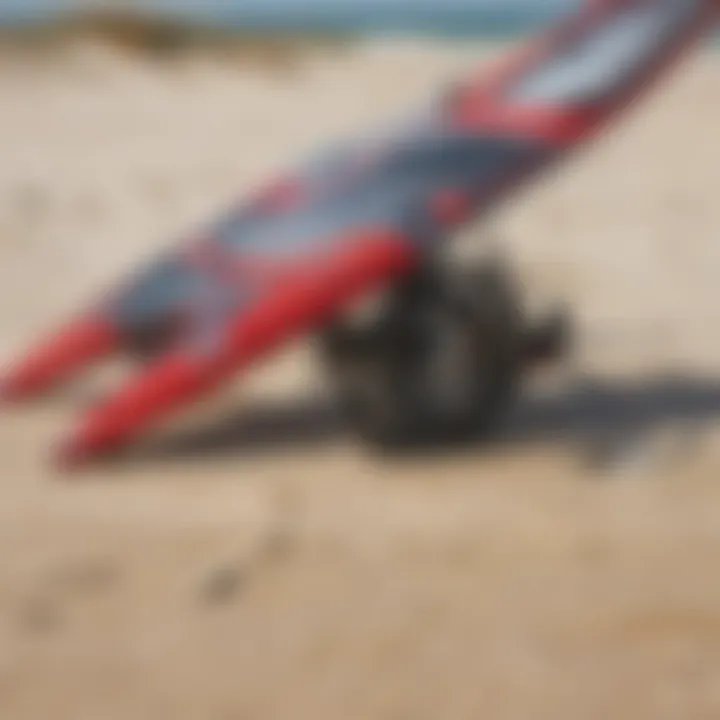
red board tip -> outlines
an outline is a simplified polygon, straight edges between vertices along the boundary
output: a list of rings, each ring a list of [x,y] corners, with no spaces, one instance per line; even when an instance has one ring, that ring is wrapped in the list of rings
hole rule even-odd
[[[87,318],[76,322],[65,328],[36,349],[12,369],[0,382],[0,403],[27,401],[41,394],[70,375],[112,350],[118,340],[111,324],[96,318]]]

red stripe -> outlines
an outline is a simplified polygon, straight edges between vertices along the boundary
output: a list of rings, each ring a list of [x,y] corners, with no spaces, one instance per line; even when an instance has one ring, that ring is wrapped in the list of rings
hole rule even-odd
[[[459,109],[456,119],[459,127],[475,132],[480,131],[504,134],[511,134],[536,139],[553,144],[568,145],[576,143],[589,134],[591,130],[599,124],[607,113],[597,108],[589,107],[566,108],[549,106],[518,106],[497,104],[478,108]]]
[[[292,336],[319,326],[350,300],[366,290],[410,268],[415,260],[415,252],[400,234],[391,230],[374,230],[356,236],[348,240],[349,249],[330,257],[312,273],[304,273],[273,290],[250,311],[243,310],[226,330],[223,346],[214,354],[207,356],[184,349],[164,358],[106,402],[91,411],[83,421],[79,430],[61,450],[59,460],[66,466],[100,455],[128,442],[172,411],[195,399]]]
[[[110,353],[118,344],[117,334],[111,324],[100,318],[91,317],[82,319],[65,328],[36,349],[14,367],[0,383],[0,398],[11,401],[25,400],[43,393],[94,361]]]

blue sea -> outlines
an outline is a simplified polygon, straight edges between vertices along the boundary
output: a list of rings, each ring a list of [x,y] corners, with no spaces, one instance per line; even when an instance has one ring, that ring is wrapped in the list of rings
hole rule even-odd
[[[559,13],[550,11],[522,9],[518,10],[457,8],[434,8],[368,7],[359,2],[354,8],[345,8],[334,11],[329,8],[314,10],[298,10],[293,13],[240,13],[226,12],[221,19],[224,25],[261,30],[306,30],[368,34],[388,34],[431,35],[457,37],[500,37],[521,34],[550,22]]]
[[[303,2],[284,0],[251,0],[247,3],[230,5],[224,0],[154,0],[150,5],[156,9],[149,17],[174,19],[205,27],[261,32],[322,32],[361,35],[403,35],[430,36],[461,39],[466,38],[496,39],[523,35],[548,25],[572,8],[581,5],[584,0],[408,0],[358,0],[354,3],[329,0],[307,0]],[[67,15],[68,0],[0,0],[0,27],[50,22]],[[138,13],[143,6],[135,4],[133,12]]]
[[[183,11],[169,10],[161,16],[188,21],[199,25],[261,32],[284,31],[308,31],[372,35],[392,34],[429,36],[498,38],[522,34],[551,22],[562,10],[553,9],[544,3],[533,3],[529,6],[480,8],[469,6],[390,5],[386,3],[326,4],[317,5],[292,3],[295,7],[274,8],[269,6],[211,8],[199,2],[183,6]],[[5,5],[0,1],[0,26],[25,25],[61,19],[66,13],[56,4],[34,6],[31,2]]]

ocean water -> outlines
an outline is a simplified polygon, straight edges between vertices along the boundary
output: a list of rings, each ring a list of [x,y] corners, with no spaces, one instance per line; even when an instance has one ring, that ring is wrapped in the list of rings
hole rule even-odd
[[[207,27],[262,32],[286,31],[373,35],[395,34],[428,36],[498,38],[524,34],[549,23],[562,12],[548,7],[499,7],[483,8],[456,6],[425,7],[359,3],[352,6],[343,3],[339,8],[329,4],[318,5],[293,3],[294,7],[275,8],[271,6],[237,7],[222,6],[213,8],[199,2],[183,5],[181,10],[167,11],[163,16]],[[26,25],[51,22],[65,17],[68,12],[56,3],[51,6],[13,3],[6,5],[0,0],[0,26]]]
[[[504,4],[482,5],[482,0],[449,4],[409,3],[405,0],[396,0],[396,4],[368,0],[350,4],[346,2],[334,4],[323,0],[310,0],[306,3],[292,2],[281,7],[275,2],[228,5],[224,2],[217,4],[217,0],[185,0],[181,3],[164,0],[166,11],[155,10],[149,17],[156,19],[165,17],[201,27],[262,33],[283,32],[314,32],[357,35],[399,35],[490,39],[507,38],[526,35],[551,24],[572,9],[582,5],[584,0],[548,0],[544,2],[524,0],[509,0]],[[0,26],[27,25],[50,22],[67,16],[69,4],[64,0],[0,0]],[[136,14],[143,5],[134,5]],[[718,33],[714,39],[717,46]]]
[[[482,37],[493,38],[520,35],[552,22],[560,13],[556,11],[538,9],[484,9],[442,7],[432,8],[368,7],[359,2],[355,7],[333,11],[330,7],[323,10],[304,9],[280,14],[267,12],[243,13],[224,12],[218,19],[226,26],[254,29],[259,31],[282,30],[300,30],[368,34],[397,34],[463,37]]]

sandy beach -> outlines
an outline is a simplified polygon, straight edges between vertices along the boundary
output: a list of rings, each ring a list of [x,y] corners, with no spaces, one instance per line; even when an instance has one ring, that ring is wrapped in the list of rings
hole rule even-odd
[[[720,53],[709,49],[682,67],[667,85],[608,134],[467,236],[462,249],[474,254],[487,242],[501,247],[519,271],[534,308],[558,298],[570,302],[577,324],[577,351],[551,379],[530,387],[496,446],[393,461],[372,457],[345,429],[327,401],[310,349],[296,346],[202,408],[136,458],[68,480],[50,470],[48,451],[81,409],[124,369],[111,368],[34,407],[0,410],[0,716],[5,720],[262,720],[651,719],[720,717],[720,338],[720,81]],[[127,271],[208,219],[297,157],[412,108],[498,48],[427,41],[377,40],[313,53],[288,66],[264,69],[200,54],[157,63],[88,40],[34,61],[8,54],[0,62],[0,359],[3,363]]]

